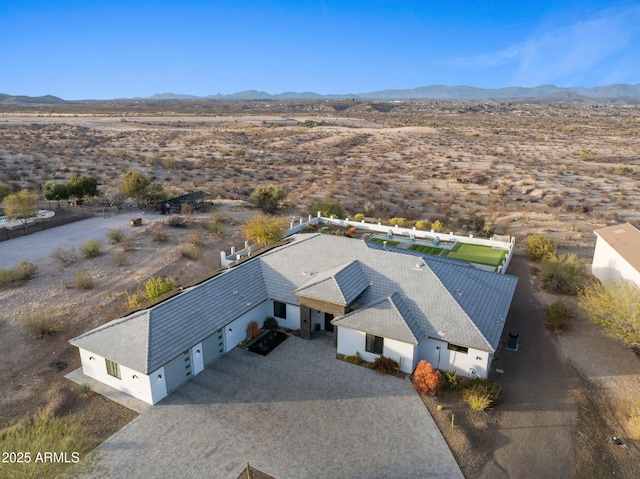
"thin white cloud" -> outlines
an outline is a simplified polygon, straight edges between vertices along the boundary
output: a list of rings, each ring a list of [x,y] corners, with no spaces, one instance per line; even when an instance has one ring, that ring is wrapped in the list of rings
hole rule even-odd
[[[560,29],[545,32],[500,51],[468,58],[458,58],[452,64],[460,68],[488,69],[506,65],[516,65],[516,71],[512,84],[526,86],[530,86],[548,83],[579,82],[581,78],[594,77],[593,70],[604,61],[624,50],[640,31],[640,6],[621,12],[602,11],[598,16],[583,20]],[[611,72],[602,71],[599,77],[603,79],[611,76]],[[640,68],[627,63],[626,68]]]

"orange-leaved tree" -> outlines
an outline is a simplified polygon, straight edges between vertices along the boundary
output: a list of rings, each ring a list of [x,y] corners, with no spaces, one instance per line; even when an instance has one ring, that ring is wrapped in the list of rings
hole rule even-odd
[[[434,396],[440,393],[443,388],[443,383],[441,371],[434,369],[432,365],[424,360],[421,360],[416,367],[413,376],[413,383],[414,387],[420,394],[425,395]]]

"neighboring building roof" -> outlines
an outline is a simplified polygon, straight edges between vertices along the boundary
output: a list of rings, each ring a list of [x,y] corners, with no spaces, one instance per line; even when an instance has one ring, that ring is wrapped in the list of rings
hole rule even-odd
[[[401,341],[415,345],[419,345],[419,338],[423,338],[424,334],[400,295],[396,292],[389,297],[380,299],[380,300],[332,321],[334,325],[353,329],[384,337]]]
[[[355,260],[346,264],[317,275],[295,291],[295,295],[342,305],[346,306],[350,304],[369,286],[369,282],[366,276],[363,272],[359,261]]]
[[[630,224],[626,223],[602,228],[594,231],[596,235],[603,239],[607,243],[623,258],[635,269],[640,272],[640,231]]]
[[[268,299],[294,304],[300,304],[299,295],[313,294],[325,300],[330,298],[348,305],[356,298],[360,307],[396,308],[388,311],[394,324],[386,329],[389,334],[410,338],[408,331],[402,332],[397,324],[401,319],[418,343],[427,336],[482,350],[496,351],[517,281],[516,277],[484,271],[459,261],[390,248],[386,251],[372,248],[364,241],[322,234],[297,234],[291,242],[244,262],[209,280],[146,310],[111,322],[71,340],[72,344],[148,374],[262,302]]]

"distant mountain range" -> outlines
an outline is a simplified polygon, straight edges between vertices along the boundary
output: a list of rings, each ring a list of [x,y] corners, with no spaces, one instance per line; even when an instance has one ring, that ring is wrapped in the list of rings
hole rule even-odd
[[[393,89],[353,94],[330,94],[324,95],[312,92],[287,92],[272,94],[257,90],[249,90],[226,95],[221,94],[202,96],[197,96],[185,94],[163,93],[151,96],[117,100],[204,100],[209,99],[236,100],[317,99],[407,100],[452,100],[515,99],[547,99],[551,101],[578,101],[585,98],[602,99],[640,98],[640,84],[612,84],[593,88],[573,87],[564,88],[551,85],[542,85],[534,87],[509,87],[494,89],[488,89],[465,86],[430,85],[411,89]],[[72,103],[54,96],[45,96],[35,97],[0,94],[0,105],[24,105]]]
[[[542,85],[534,87],[508,87],[496,89],[487,89],[465,86],[430,85],[411,89],[393,89],[353,94],[331,94],[323,95],[312,92],[288,92],[273,94],[257,90],[249,90],[226,95],[219,94],[202,97],[190,95],[167,93],[157,94],[150,97],[136,99],[149,99],[153,100],[168,99],[243,99],[247,100],[258,99],[340,99],[351,98],[367,100],[467,100],[500,99],[537,98],[556,96],[564,98],[575,95],[590,98],[612,98],[635,97],[640,96],[640,84],[613,84],[594,88],[574,87],[565,88],[552,85]]]

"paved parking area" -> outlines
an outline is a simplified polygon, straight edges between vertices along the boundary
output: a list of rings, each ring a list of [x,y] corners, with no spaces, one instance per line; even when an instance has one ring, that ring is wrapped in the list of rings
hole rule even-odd
[[[438,429],[408,379],[380,375],[367,369],[336,360],[332,337],[319,337],[311,341],[290,337],[266,357],[236,348],[215,362],[156,406],[149,409],[97,448],[84,462],[93,464],[86,478],[237,478],[247,463],[278,479],[295,478],[464,478]]]

